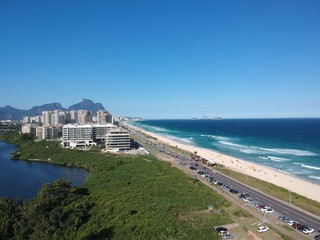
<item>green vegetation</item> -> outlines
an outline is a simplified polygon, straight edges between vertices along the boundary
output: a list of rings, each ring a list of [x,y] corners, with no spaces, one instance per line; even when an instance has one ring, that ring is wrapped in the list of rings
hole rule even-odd
[[[287,189],[280,187],[279,187],[275,185],[258,179],[250,176],[247,176],[243,174],[227,169],[224,169],[223,168],[222,173],[235,179],[243,183],[247,183],[248,185],[274,197],[282,200],[286,202],[288,202],[289,198],[289,193]],[[291,193],[291,202],[292,204],[312,213],[316,215],[320,215],[320,203],[312,200],[305,197],[292,192]]]
[[[248,212],[243,210],[243,209],[237,208],[239,209],[235,209],[232,213],[234,216],[241,217],[250,218],[254,217]]]
[[[0,227],[0,239],[64,239],[65,236],[75,237],[77,232],[89,218],[89,211],[93,204],[85,200],[79,201],[83,196],[87,195],[87,190],[83,188],[78,188],[72,187],[70,183],[62,180],[58,180],[53,184],[45,184],[39,192],[37,198],[25,203],[18,200],[15,201],[7,198],[0,198],[0,214],[1,218]]]
[[[189,178],[177,169],[172,168],[170,164],[156,160],[150,156],[104,155],[95,150],[91,151],[80,151],[60,148],[59,143],[42,141],[36,142],[29,135],[7,134],[0,137],[18,146],[16,157],[23,159],[39,159],[53,163],[68,166],[84,167],[90,171],[90,175],[84,185],[80,188],[76,188],[63,181],[59,181],[52,185],[46,184],[39,192],[38,197],[25,203],[2,198],[0,204],[0,239],[140,239],[219,239],[214,230],[214,226],[231,223],[231,219],[225,210],[231,204],[195,179]],[[202,213],[211,203],[217,211]]]

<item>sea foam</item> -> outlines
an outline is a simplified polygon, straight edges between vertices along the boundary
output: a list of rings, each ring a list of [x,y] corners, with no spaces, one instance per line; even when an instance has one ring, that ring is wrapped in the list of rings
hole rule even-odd
[[[317,154],[309,151],[294,149],[280,149],[264,148],[259,148],[262,150],[275,153],[288,155],[301,156],[317,156]]]
[[[310,178],[320,180],[320,177],[318,176],[307,176]]]
[[[319,170],[320,172],[320,167],[313,166],[304,164],[301,164],[302,167],[315,170]]]

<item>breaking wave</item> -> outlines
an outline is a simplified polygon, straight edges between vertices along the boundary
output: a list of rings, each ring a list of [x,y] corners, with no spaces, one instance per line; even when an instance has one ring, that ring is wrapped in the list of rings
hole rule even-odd
[[[320,167],[313,166],[309,165],[301,164],[301,168],[302,167],[315,170],[320,170]]]
[[[307,176],[310,178],[320,180],[320,177],[316,176]]]
[[[177,141],[181,143],[190,145],[194,145],[193,138],[193,137],[184,138],[180,138],[172,135],[167,135],[167,137],[173,140]]]
[[[312,152],[303,150],[295,149],[279,149],[265,148],[254,146],[248,146],[235,143],[227,141],[219,141],[219,143],[223,145],[228,146],[232,149],[242,152],[250,154],[266,154],[270,153],[286,155],[301,156],[299,157],[306,156],[317,156],[317,154]]]

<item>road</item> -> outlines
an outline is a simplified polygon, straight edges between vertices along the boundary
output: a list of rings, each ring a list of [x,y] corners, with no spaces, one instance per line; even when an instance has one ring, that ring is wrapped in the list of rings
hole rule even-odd
[[[190,159],[178,153],[167,148],[162,145],[153,143],[145,136],[134,131],[133,134],[138,134],[143,139],[147,146],[176,159],[181,165],[190,166],[203,169],[205,173],[226,185],[231,186],[232,189],[235,189],[240,192],[245,192],[249,194],[252,198],[261,204],[270,206],[275,210],[275,214],[281,215],[285,215],[289,217],[293,220],[297,221],[301,224],[315,229],[316,234],[320,228],[320,220],[319,216],[315,216],[290,204],[274,198],[262,192],[257,189],[252,188],[216,171],[201,164],[197,163]]]

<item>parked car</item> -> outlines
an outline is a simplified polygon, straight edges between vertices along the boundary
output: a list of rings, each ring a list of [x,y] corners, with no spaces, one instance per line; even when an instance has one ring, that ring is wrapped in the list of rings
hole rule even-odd
[[[223,184],[223,183],[218,181],[217,184],[218,186],[222,186]]]
[[[229,192],[233,194],[235,194],[240,193],[238,191],[234,189],[230,189]]]
[[[291,221],[287,221],[287,224],[292,227],[293,227],[294,224],[298,224],[299,223],[293,220],[289,220]]]
[[[266,206],[262,208],[261,207],[261,211],[265,212],[266,213],[273,213],[274,211],[271,207],[267,206]]]
[[[304,228],[302,232],[306,234],[309,234],[314,232],[314,229],[309,227],[305,227],[307,228]]]
[[[302,226],[302,225],[298,223],[294,223],[292,226],[293,228],[298,229]]]
[[[302,225],[297,229],[301,232],[302,232],[309,227],[305,226],[307,225]]]
[[[234,237],[235,236],[228,233],[227,233],[223,235],[222,234],[222,239],[233,239]]]
[[[227,232],[229,230],[227,228],[223,227],[217,227],[216,229],[216,233],[217,231],[219,233],[223,231]]]
[[[265,226],[261,226],[258,228],[258,232],[261,232],[259,233],[264,232],[265,232],[269,230],[269,227]]]
[[[316,240],[320,240],[320,235],[317,235],[313,238]]]
[[[283,215],[281,215],[277,218],[284,222],[287,222],[291,220],[291,218],[288,218],[290,217]]]

